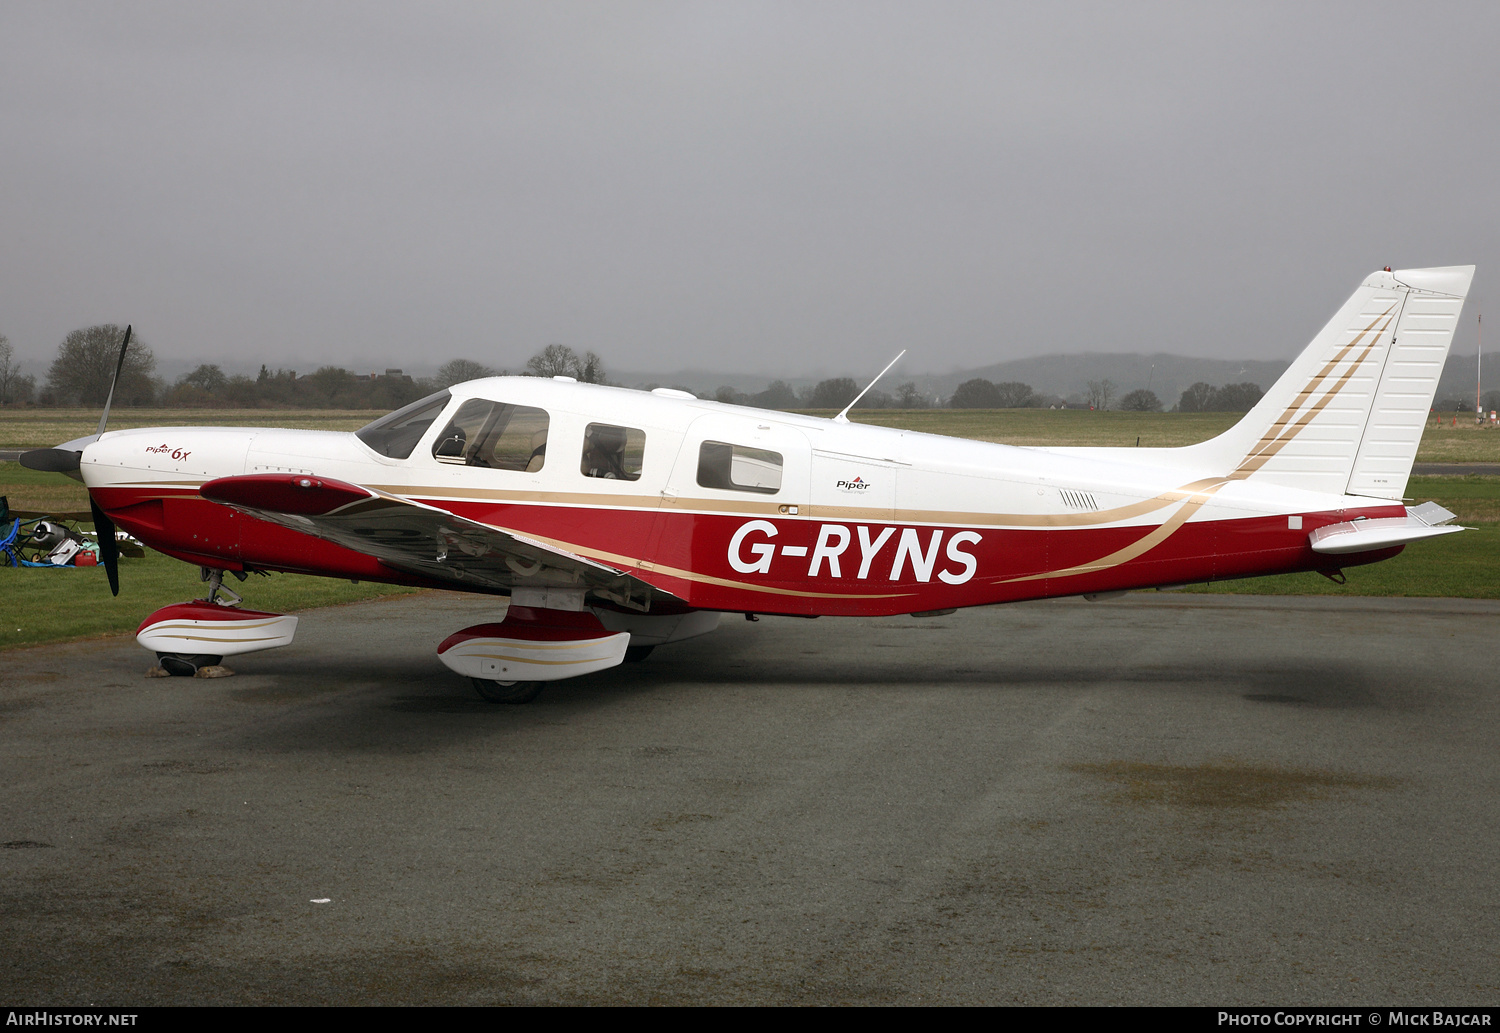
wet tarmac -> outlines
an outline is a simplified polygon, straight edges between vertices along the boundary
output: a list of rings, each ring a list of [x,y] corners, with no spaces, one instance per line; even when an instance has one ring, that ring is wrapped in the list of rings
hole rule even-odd
[[[236,678],[146,680],[150,657],[127,639],[16,651],[0,655],[0,1000],[17,1005],[244,1003],[932,1003],[1491,1004],[1500,996],[1500,776],[1496,654],[1500,604],[1464,601],[1219,598],[1144,593],[1112,602],[1065,601],[974,610],[931,619],[726,621],[720,631],[625,667],[552,687],[530,706],[486,705],[432,653],[447,632],[495,615],[488,600],[434,594],[306,613],[294,647],[230,660]]]
[[[1467,475],[1500,476],[1500,463],[1416,463],[1413,467],[1413,474],[1417,476],[1462,476]]]

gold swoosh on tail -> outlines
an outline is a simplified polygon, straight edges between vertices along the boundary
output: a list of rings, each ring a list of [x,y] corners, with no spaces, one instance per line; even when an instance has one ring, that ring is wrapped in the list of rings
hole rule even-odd
[[[1393,304],[1348,344],[1315,375],[1230,476],[1234,479],[1245,479],[1259,469],[1299,435],[1306,427],[1339,393],[1368,358],[1390,325],[1397,305]],[[1288,422],[1344,360],[1368,336],[1369,340],[1364,349],[1334,385],[1294,422]],[[1375,329],[1383,318],[1384,323]]]

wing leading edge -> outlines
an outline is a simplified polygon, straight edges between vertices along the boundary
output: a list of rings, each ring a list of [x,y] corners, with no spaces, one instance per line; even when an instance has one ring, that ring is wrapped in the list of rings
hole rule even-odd
[[[622,606],[644,610],[651,596],[662,591],[627,572],[519,534],[464,518],[439,508],[375,489],[330,478],[287,474],[246,474],[215,479],[202,485],[201,496],[265,521],[374,557],[395,570],[471,588],[502,589],[582,589]]]

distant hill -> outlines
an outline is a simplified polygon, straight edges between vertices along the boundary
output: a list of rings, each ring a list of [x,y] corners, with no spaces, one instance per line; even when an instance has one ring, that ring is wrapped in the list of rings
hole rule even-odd
[[[1200,380],[1217,386],[1248,381],[1267,388],[1286,368],[1287,362],[1213,360],[1160,354],[1149,355],[1089,353],[1057,356],[1037,356],[942,374],[915,374],[896,368],[878,386],[887,391],[911,381],[928,396],[948,397],[964,381],[978,377],[994,382],[1021,381],[1039,393],[1066,398],[1083,396],[1088,381],[1108,379],[1116,384],[1116,398],[1134,389],[1150,387],[1169,409],[1186,389]],[[708,394],[724,384],[751,395],[765,389],[771,377],[691,369],[670,373],[623,371],[611,375],[615,381],[632,386],[648,384],[681,385],[699,394]],[[790,376],[782,377],[795,388],[815,384],[814,378]]]
[[[1070,355],[1036,356],[941,374],[915,374],[896,368],[878,386],[888,391],[903,383],[914,382],[926,395],[947,398],[964,381],[978,377],[997,383],[1016,381],[1026,383],[1039,393],[1064,398],[1083,396],[1088,381],[1106,379],[1115,382],[1117,399],[1133,389],[1150,387],[1168,409],[1177,403],[1183,391],[1195,383],[1204,382],[1216,386],[1247,381],[1267,390],[1288,368],[1288,360],[1224,360],[1197,358],[1161,353],[1149,354],[1084,353]],[[610,375],[614,381],[630,386],[681,385],[701,395],[712,394],[719,386],[728,385],[749,395],[764,390],[773,377],[698,369],[669,372],[621,371]],[[1475,355],[1450,355],[1439,384],[1438,397],[1472,398],[1474,391]],[[1500,389],[1500,349],[1485,365],[1485,391]],[[795,388],[813,385],[819,378],[783,376]],[[854,377],[862,384],[872,371]]]
[[[978,377],[994,382],[1017,381],[1030,385],[1038,393],[1067,398],[1086,394],[1088,381],[1108,379],[1116,384],[1116,399],[1132,390],[1149,387],[1168,409],[1177,402],[1183,391],[1198,381],[1220,386],[1231,383],[1252,382],[1266,389],[1285,371],[1286,361],[1224,360],[1192,358],[1159,353],[1149,355],[1127,354],[1086,353],[1060,356],[1042,356],[999,363],[933,378],[935,389],[947,396],[963,381]]]
[[[1020,380],[1039,393],[1064,398],[1083,396],[1089,380],[1109,379],[1116,384],[1116,399],[1133,389],[1150,387],[1167,408],[1171,408],[1190,385],[1201,381],[1217,386],[1248,381],[1266,389],[1287,369],[1288,361],[1200,359],[1161,353],[1149,354],[1086,353],[1069,355],[1037,356],[940,374],[916,374],[897,367],[878,386],[887,391],[911,381],[929,397],[949,397],[961,382],[978,377],[997,383]],[[728,385],[748,395],[763,391],[773,379],[783,379],[799,390],[823,378],[794,375],[778,377],[691,368],[672,371],[614,370],[608,366],[610,381],[628,386],[683,386],[702,396],[711,395],[718,387]],[[1450,355],[1439,385],[1438,398],[1464,398],[1473,403],[1476,355]],[[198,366],[197,362],[159,360],[156,374],[169,383]],[[1500,389],[1500,353],[1499,349],[1485,364],[1485,391]],[[244,373],[253,377],[260,365],[221,364],[227,374]],[[413,367],[405,371],[417,377],[432,376],[436,368]],[[863,384],[874,370],[829,375],[850,375]],[[378,372],[374,366],[360,367],[355,372]]]

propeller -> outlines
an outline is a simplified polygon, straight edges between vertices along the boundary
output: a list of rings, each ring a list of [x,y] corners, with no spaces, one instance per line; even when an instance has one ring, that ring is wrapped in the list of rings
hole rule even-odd
[[[91,497],[90,502],[99,550],[99,559],[105,569],[112,595],[117,597],[119,593],[118,559],[119,553],[115,525]]]
[[[121,374],[133,327],[128,325],[122,341],[114,375],[95,435],[73,440],[56,447],[27,450],[18,457],[22,467],[43,472],[58,472],[81,480],[81,459],[84,448],[101,437],[105,431],[114,393]],[[91,496],[90,502],[99,548],[100,561],[105,568],[112,594],[119,596],[118,562],[119,554],[115,525]]]
[[[95,436],[96,439],[104,433],[106,427],[114,393],[122,370],[127,348],[132,334],[133,325],[127,325],[118,358],[115,372]]]

